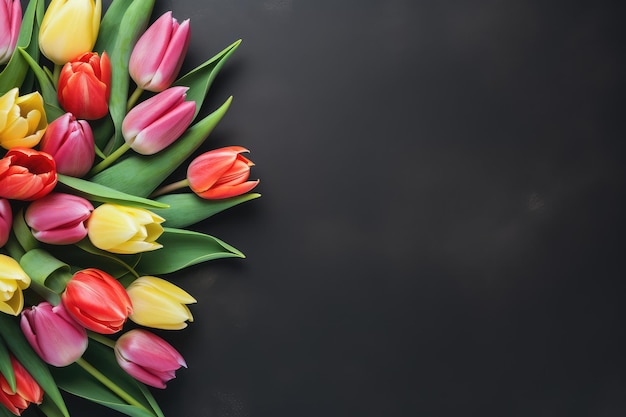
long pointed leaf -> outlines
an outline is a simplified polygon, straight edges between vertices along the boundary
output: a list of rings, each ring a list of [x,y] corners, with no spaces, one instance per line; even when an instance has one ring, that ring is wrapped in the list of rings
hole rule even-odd
[[[162,226],[173,228],[184,228],[199,222],[227,209],[247,201],[255,199],[262,195],[254,192],[230,198],[218,200],[206,200],[199,197],[193,193],[179,193],[160,196],[155,200],[170,206],[165,209],[157,209],[152,211],[166,219]]]
[[[53,378],[48,367],[37,355],[32,349],[24,337],[22,333],[16,318],[10,317],[4,314],[0,314],[0,327],[2,331],[1,335],[12,353],[27,370],[59,409],[65,417],[69,417],[69,413],[58,389],[57,384]]]
[[[55,87],[48,76],[33,57],[29,54],[27,50],[23,48],[16,48],[30,66],[36,77],[40,87],[41,93],[45,103],[46,117],[49,123],[64,114],[64,112],[60,107],[57,97],[57,92]]]
[[[133,154],[91,178],[92,182],[104,185],[121,191],[130,194],[143,197],[150,195],[154,190],[202,144],[225,114],[233,98],[229,97],[223,105],[190,128],[175,142],[167,148],[154,155],[148,156]]]
[[[9,351],[3,339],[0,336],[0,372],[4,376],[12,391],[15,392],[16,387],[16,383],[15,374],[12,366],[10,360]]]
[[[158,275],[170,273],[183,269],[192,265],[216,259],[234,257],[245,258],[244,254],[230,245],[212,236],[197,232],[180,229],[165,228],[163,233],[157,241],[162,244],[163,248],[143,254],[136,268],[137,272],[141,275]]]

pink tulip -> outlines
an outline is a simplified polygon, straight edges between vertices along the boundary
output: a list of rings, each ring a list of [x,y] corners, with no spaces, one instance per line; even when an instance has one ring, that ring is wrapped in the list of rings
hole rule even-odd
[[[128,317],[132,312],[132,303],[123,286],[114,278],[105,272],[94,268],[88,268],[75,273],[67,285],[62,295],[62,302],[71,316],[88,329],[103,334],[111,334],[121,330]]]
[[[173,143],[187,128],[195,116],[196,102],[185,100],[188,87],[172,87],[142,102],[129,111],[123,121],[122,128],[122,134],[127,144],[136,152],[145,155],[151,155],[158,152]]]
[[[20,31],[22,19],[22,15],[21,2],[18,0],[0,0],[0,64],[6,64],[10,59],[15,49]]]
[[[93,134],[90,126],[88,122],[84,120],[77,120],[72,113],[68,112],[50,123],[40,143],[41,150],[52,155],[55,160],[58,173],[75,177],[82,177],[90,170],[93,164],[95,156],[95,150]]]
[[[28,148],[13,148],[5,154],[4,158],[0,159],[0,197],[26,201],[35,200],[46,195],[54,189],[58,180],[55,162],[51,155]]]
[[[116,342],[114,350],[117,361],[122,369],[139,381],[156,388],[166,388],[166,382],[176,377],[174,372],[181,367],[187,367],[186,363],[181,355],[169,344],[161,338],[145,330],[139,329],[134,329],[122,335]]]
[[[172,17],[172,11],[167,11],[148,28],[137,42],[132,52],[129,63],[129,74],[139,87],[145,90],[156,92],[163,91],[173,83],[181,68],[190,40],[190,28],[188,19],[179,24],[177,20]]]
[[[0,247],[2,247],[7,243],[8,239],[12,226],[12,210],[9,201],[5,199],[0,198]]]
[[[22,311],[20,325],[23,333],[35,352],[48,364],[59,367],[67,366],[81,357],[87,348],[88,342],[86,330],[70,316],[62,304],[54,306],[44,301],[37,305]]]
[[[249,150],[239,146],[231,146],[206,152],[193,160],[190,164],[187,171],[187,178],[190,188],[200,197],[206,199],[221,199],[236,196],[248,192],[258,184],[260,180],[248,181],[251,166],[255,164],[240,154]]]
[[[25,213],[25,221],[32,230],[34,237],[41,242],[59,245],[63,245],[76,243],[87,236],[86,222],[94,208],[89,201],[76,195],[53,192],[42,198],[35,201],[28,206]]]

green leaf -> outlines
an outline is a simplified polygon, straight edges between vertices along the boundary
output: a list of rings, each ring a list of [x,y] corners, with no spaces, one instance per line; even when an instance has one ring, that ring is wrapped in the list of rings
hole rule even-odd
[[[32,349],[24,337],[22,333],[16,318],[4,314],[0,314],[0,328],[2,331],[0,334],[13,354],[27,370],[62,413],[63,416],[69,417],[69,413],[61,395],[48,367],[38,356]]]
[[[157,239],[158,243],[162,244],[163,248],[143,254],[136,268],[139,275],[159,275],[174,272],[199,263],[216,259],[234,257],[245,258],[244,254],[235,248],[216,238],[202,233],[180,229],[165,228],[163,234]]]
[[[100,184],[69,176],[58,174],[58,182],[72,189],[73,193],[81,196],[89,200],[123,205],[144,208],[148,209],[153,208],[167,208],[166,204],[122,192],[115,189]]]
[[[104,185],[132,195],[145,197],[149,195],[179,166],[201,145],[225,114],[233,98],[229,97],[223,105],[187,130],[180,138],[167,148],[154,155],[149,156],[133,154],[120,161],[91,178],[92,182]]]
[[[42,249],[34,249],[25,253],[20,260],[20,264],[32,281],[51,290],[55,293],[60,294],[64,290],[67,283],[72,277],[70,266],[56,258],[46,251]]]
[[[44,413],[48,417],[63,417],[63,413],[59,409],[50,399],[47,395],[45,395],[42,403],[38,405],[39,410]]]
[[[209,200],[203,199],[192,193],[180,193],[176,194],[170,194],[155,198],[156,200],[169,206],[167,209],[157,209],[153,211],[167,220],[162,225],[173,228],[183,228],[195,224],[220,212],[244,202],[258,198],[262,194],[254,193],[250,193],[230,198],[218,200]]]
[[[241,40],[238,40],[227,47],[216,55],[177,80],[173,85],[181,86],[185,86],[189,87],[186,98],[187,100],[196,102],[196,117],[200,110],[209,89],[215,78],[227,59],[233,54],[241,42]]]
[[[23,16],[22,22],[16,48],[25,48],[28,53],[34,56],[38,60],[38,44],[37,40],[38,32],[38,28],[35,23],[35,19],[37,8],[44,9],[44,0],[34,0],[29,2]],[[20,88],[24,82],[28,73],[29,64],[19,52],[13,54],[9,62],[0,74],[0,94],[3,94],[15,87]]]
[[[60,107],[58,102],[56,89],[49,77],[36,61],[24,48],[17,48],[17,49],[26,61],[29,64],[35,75],[39,84],[40,91],[45,103],[46,119],[50,122],[56,119],[65,113]]]
[[[14,217],[12,226],[12,230],[17,240],[26,253],[27,252],[38,247],[39,243],[32,234],[30,229],[28,225],[26,224],[22,210],[19,210]]]
[[[8,410],[4,405],[0,405],[0,417],[15,417],[15,415]]]
[[[63,368],[56,368],[51,370],[60,388],[69,393],[110,408],[133,417],[143,417],[164,416],[149,392],[142,388],[141,384],[136,381],[118,366],[112,349],[95,342],[90,341],[87,351],[84,355],[84,359],[142,405],[145,409],[130,405],[124,401],[77,364],[73,364]]]
[[[16,386],[16,381],[14,371],[10,361],[9,351],[3,339],[0,336],[0,372],[4,376],[12,391],[15,392]]]
[[[109,8],[103,19],[100,31],[102,35],[98,38],[95,48],[98,52],[106,51],[110,58],[112,74],[109,104],[109,110],[115,129],[115,140],[110,150],[116,149],[122,142],[121,125],[126,113],[129,85],[128,62],[134,45],[147,26],[154,6],[154,0],[135,0],[131,2],[127,0],[115,0]]]

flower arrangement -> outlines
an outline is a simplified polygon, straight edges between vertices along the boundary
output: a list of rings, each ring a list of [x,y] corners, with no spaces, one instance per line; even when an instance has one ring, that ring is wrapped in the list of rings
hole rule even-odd
[[[249,179],[252,162],[243,155],[248,149],[232,146],[202,152],[202,144],[229,108],[232,97],[205,117],[197,117],[216,74],[241,43],[237,41],[183,76],[179,75],[190,41],[190,20],[179,22],[168,12],[152,20],[154,0],[113,0],[103,13],[101,0],[30,0],[23,11],[20,0],[0,0],[0,283],[0,416],[19,415],[32,404],[48,417],[70,416],[61,391],[82,397],[130,416],[164,416],[148,387],[164,388],[186,361],[176,349],[150,329],[181,330],[194,320],[189,305],[197,302],[190,294],[170,281],[173,273],[195,264],[219,258],[244,256],[239,250],[216,238],[187,228],[219,212],[261,196],[251,192],[260,181]],[[187,167],[185,179],[174,178],[181,168]]]

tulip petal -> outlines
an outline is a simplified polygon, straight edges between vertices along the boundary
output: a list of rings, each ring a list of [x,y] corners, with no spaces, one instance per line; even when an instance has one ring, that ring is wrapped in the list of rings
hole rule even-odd
[[[206,191],[198,193],[199,196],[206,199],[220,199],[232,197],[240,195],[246,193],[250,191],[257,186],[260,181],[256,180],[257,181],[248,181],[240,184],[223,186],[212,188]]]
[[[144,129],[132,140],[129,143],[132,149],[137,152],[144,155],[151,155],[167,147],[183,134],[193,119],[195,108],[195,102],[183,102],[171,111],[166,114]]]

